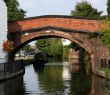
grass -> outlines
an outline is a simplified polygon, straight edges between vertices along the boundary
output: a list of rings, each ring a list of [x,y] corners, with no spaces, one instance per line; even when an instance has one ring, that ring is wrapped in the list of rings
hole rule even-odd
[[[110,68],[102,68],[98,69],[101,70],[107,73],[108,74],[110,74]]]
[[[108,79],[105,80],[104,86],[105,92],[106,90],[107,95],[110,95],[110,78],[106,78]],[[110,75],[110,68],[101,68],[98,70],[104,71],[107,75],[109,77]]]

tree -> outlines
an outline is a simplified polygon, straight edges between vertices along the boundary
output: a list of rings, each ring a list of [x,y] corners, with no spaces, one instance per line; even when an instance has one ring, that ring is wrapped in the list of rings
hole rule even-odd
[[[23,50],[27,53],[31,50],[31,46],[29,44],[25,45],[22,49]]]
[[[73,49],[77,50],[81,48],[78,44],[74,43],[71,43],[69,46],[69,48],[75,48]]]
[[[51,49],[54,55],[54,57],[57,57],[57,58],[62,58],[63,55],[63,45],[61,39],[54,39],[54,41],[52,43],[53,48]],[[56,41],[55,40],[56,40]],[[54,42],[54,43],[53,43]]]
[[[68,59],[69,53],[69,46],[63,46],[63,59]]]
[[[19,8],[19,4],[17,0],[4,0],[7,6],[8,10],[8,20],[15,20],[24,18],[26,11],[24,11],[24,10]]]
[[[36,42],[36,47],[37,45],[38,49],[43,51],[47,53],[49,57],[50,56],[51,57],[62,58],[63,54],[63,45],[61,39],[57,38],[44,38],[46,39],[41,39]]]
[[[38,49],[47,53],[50,55],[50,42],[48,38],[44,38],[46,39],[41,39],[37,40],[36,45]]]
[[[109,17],[110,15],[110,0],[108,0],[107,3],[107,11]]]
[[[102,32],[101,33],[100,38],[103,43],[108,47],[108,48],[110,52],[110,19],[106,19],[101,21],[100,30],[98,30]]]
[[[98,10],[92,7],[91,4],[87,3],[89,2],[83,1],[82,2],[78,2],[76,6],[75,5],[75,10],[71,12],[71,15],[77,17],[81,17],[94,18],[99,18],[102,13],[102,11],[97,12],[99,11]]]

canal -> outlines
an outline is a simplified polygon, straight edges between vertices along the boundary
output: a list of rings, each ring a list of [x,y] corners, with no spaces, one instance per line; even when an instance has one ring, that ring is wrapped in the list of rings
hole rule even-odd
[[[104,79],[97,76],[95,76],[88,72],[84,70],[82,72],[80,69],[77,65],[68,65],[68,62],[51,62],[53,63],[48,63],[44,65],[31,64],[26,66],[25,68],[25,72],[24,76],[19,76],[15,78],[5,81],[0,82],[0,95],[107,95],[104,90],[104,85],[105,81]]]

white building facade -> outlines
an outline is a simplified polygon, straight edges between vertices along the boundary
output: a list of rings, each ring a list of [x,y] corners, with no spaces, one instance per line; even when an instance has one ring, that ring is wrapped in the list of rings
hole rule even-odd
[[[5,2],[2,0],[0,0],[0,63],[6,62],[6,54],[3,50],[3,42],[7,40],[7,8]]]

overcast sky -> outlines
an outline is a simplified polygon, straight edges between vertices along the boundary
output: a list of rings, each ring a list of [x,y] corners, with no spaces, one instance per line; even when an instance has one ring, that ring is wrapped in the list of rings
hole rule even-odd
[[[18,0],[20,4],[20,8],[25,9],[23,10],[27,11],[27,17],[37,16],[44,15],[70,15],[71,11],[72,10],[73,10],[76,4],[76,2],[79,2],[83,0]],[[103,11],[104,13],[102,14],[106,15],[107,14],[106,10],[107,6],[106,7],[107,0],[85,0],[88,1],[95,9],[96,7],[99,11]]]

